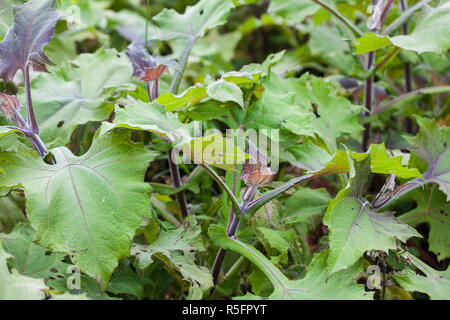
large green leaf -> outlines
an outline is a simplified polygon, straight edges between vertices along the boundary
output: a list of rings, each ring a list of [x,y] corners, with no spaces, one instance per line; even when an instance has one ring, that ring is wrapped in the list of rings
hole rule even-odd
[[[394,218],[393,213],[378,213],[371,210],[368,203],[364,204],[360,200],[353,198],[345,198],[337,203],[330,215],[326,223],[330,231],[330,254],[327,262],[330,274],[349,267],[356,263],[365,251],[374,250],[381,250],[386,251],[397,248],[396,241],[398,239],[405,242],[412,236],[422,237],[414,229]]]
[[[0,186],[24,186],[27,199],[27,213],[33,228],[38,231],[39,242],[55,251],[60,251],[71,255],[72,261],[78,265],[85,273],[94,278],[105,288],[108,281],[119,260],[129,254],[129,248],[136,229],[150,216],[150,205],[149,196],[151,189],[143,180],[149,162],[157,155],[140,144],[130,143],[130,131],[124,131],[117,133],[104,134],[100,137],[97,135],[89,151],[81,157],[76,157],[64,147],[51,150],[56,160],[56,165],[48,165],[41,160],[36,153],[22,146],[20,152],[0,153]]]
[[[66,63],[63,67],[49,74],[43,74],[32,81],[32,96],[38,124],[41,132],[40,136],[50,148],[67,144],[75,126],[90,121],[101,121],[107,119],[114,110],[114,106],[106,101],[115,90],[122,90],[121,86],[127,84],[131,78],[132,72],[131,64],[126,56],[112,49],[100,49],[94,54],[82,54],[70,64]],[[18,100],[24,103],[25,97],[23,91]]]
[[[416,226],[422,223],[429,223],[430,229],[428,237],[429,249],[437,255],[438,262],[450,257],[450,202],[448,202],[445,194],[438,190],[437,185],[430,185],[425,188],[425,190],[419,189],[414,190],[407,194],[404,199],[415,201],[417,203],[417,207],[399,217],[400,220],[412,226]]]
[[[163,40],[169,40],[179,38],[196,39],[203,36],[206,31],[207,30],[226,23],[229,12],[234,6],[231,0],[201,0],[193,6],[186,7],[184,14],[180,14],[172,9],[164,9],[152,19],[159,25],[160,29],[152,38]]]
[[[306,300],[358,299],[370,299],[373,294],[364,291],[364,286],[356,284],[355,279],[362,270],[362,260],[355,264],[351,268],[339,272],[329,277],[327,275],[326,269],[327,251],[314,255],[313,259],[309,266],[305,277],[300,280],[290,280],[277,268],[260,252],[255,248],[236,239],[231,239],[226,236],[226,232],[224,227],[216,225],[211,225],[209,229],[209,235],[213,242],[225,249],[235,251],[243,255],[259,268],[271,282],[273,286],[273,293],[268,297],[261,297],[249,294],[243,297],[243,299]]]
[[[442,271],[437,271],[430,267],[413,255],[409,253],[404,253],[404,256],[409,260],[421,271],[425,274],[425,277],[417,274],[416,272],[408,268],[403,272],[392,275],[393,277],[403,288],[409,291],[419,291],[428,294],[432,300],[450,300],[450,270]]]
[[[428,52],[444,53],[450,49],[450,1],[443,1],[439,7],[435,8],[429,7],[425,16],[417,25],[411,34],[392,37],[390,39],[393,44],[407,50],[413,50],[419,53]]]

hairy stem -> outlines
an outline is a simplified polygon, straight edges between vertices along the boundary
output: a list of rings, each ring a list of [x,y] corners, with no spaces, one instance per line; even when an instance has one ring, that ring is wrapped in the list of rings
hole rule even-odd
[[[169,152],[169,164],[170,172],[173,184],[176,189],[178,189],[181,185],[181,180],[179,168],[177,164],[173,161],[172,160],[170,155],[172,150],[172,148]],[[177,200],[179,204],[182,215],[184,217],[188,216],[189,212],[187,206],[187,202],[183,191],[181,191],[176,194]]]
[[[285,184],[261,196],[255,200],[251,201],[247,207],[247,210],[245,210],[245,214],[250,216],[253,214],[268,202],[277,197],[282,193],[293,187],[298,184],[308,180],[314,177],[313,173],[296,178],[292,179]]]
[[[178,92],[182,77],[187,64],[188,59],[193,46],[195,42],[196,38],[190,38],[187,42],[182,54],[180,63],[179,68],[176,72],[175,76],[172,82],[170,90],[173,94],[177,94]],[[178,164],[172,161],[171,157],[169,155],[169,165],[173,182],[175,187],[178,188],[181,184],[181,179]],[[187,202],[185,196],[184,191],[180,191],[177,195],[177,199],[181,209],[183,217],[187,216],[189,213],[187,207]]]
[[[220,248],[216,257],[213,267],[212,273],[213,283],[216,285],[218,280],[223,263],[226,256],[227,251],[225,249],[221,248]],[[230,208],[230,213],[228,221],[227,232],[228,235],[230,228],[233,224],[236,217],[234,213],[233,207]],[[236,192],[237,175],[237,171],[235,169],[234,173],[233,182],[233,189],[232,191],[234,195]]]
[[[405,90],[406,93],[413,91],[412,90],[411,72],[410,67],[410,63],[405,61],[404,66]],[[413,123],[411,118],[410,117],[406,117],[405,124],[407,134],[408,133],[412,133],[412,129]],[[408,35],[408,23],[406,20],[402,27],[403,29],[403,35]],[[400,0],[400,3],[402,11],[406,11],[407,9],[407,5],[406,0]]]
[[[450,86],[434,86],[436,87],[431,87],[420,89],[414,90],[399,96],[391,101],[379,107],[372,111],[372,114],[377,114],[385,110],[395,104],[402,101],[412,97],[424,94],[436,94],[441,93],[450,92]]]
[[[368,111],[365,112],[365,116],[368,117],[370,113],[372,105],[373,91],[373,82],[374,76],[372,75],[365,80],[364,91],[365,89],[364,96],[364,101],[365,107]],[[370,133],[371,127],[369,122],[364,125],[364,129],[362,143],[362,150],[367,151],[369,143],[370,137]],[[366,67],[367,70],[370,70],[374,61],[375,53],[373,52],[369,52]]]
[[[147,93],[148,93],[149,102],[152,102],[154,99],[152,89],[152,85],[150,81],[147,81],[146,84]]]
[[[158,78],[154,80],[153,86],[152,90],[153,88],[153,98],[154,100],[158,98],[160,94],[159,91],[159,80]]]
[[[29,127],[31,127],[31,129],[35,134],[39,134],[39,129],[36,120],[33,107],[31,95],[31,85],[29,69],[28,63],[23,71],[25,91],[27,107],[27,114]]]
[[[200,164],[199,166],[203,168],[218,184],[222,187],[229,197],[230,201],[231,200],[234,212],[234,213],[239,212],[239,214],[242,214],[241,205],[232,191],[227,185],[220,177],[212,168],[205,164]]]
[[[38,134],[34,133],[32,129],[29,128],[29,125],[18,111],[16,111],[15,116],[17,120],[18,124],[21,128],[16,129],[22,132],[23,132],[33,147],[38,153],[41,158],[43,158],[48,152],[47,148],[46,147],[41,139]]]

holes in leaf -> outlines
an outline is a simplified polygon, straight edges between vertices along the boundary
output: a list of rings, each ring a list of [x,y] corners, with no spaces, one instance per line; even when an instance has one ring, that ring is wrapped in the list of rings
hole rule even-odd
[[[53,273],[58,273],[58,270],[56,268],[52,268],[49,270]]]

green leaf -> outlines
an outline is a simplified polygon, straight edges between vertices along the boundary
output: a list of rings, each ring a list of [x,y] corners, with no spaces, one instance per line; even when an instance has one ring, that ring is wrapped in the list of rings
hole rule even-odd
[[[271,67],[281,61],[286,51],[284,50],[277,53],[269,54],[266,58],[262,64],[258,64],[254,63],[247,65],[241,68],[239,72],[242,73],[259,73],[261,74],[261,78],[264,78],[269,75]]]
[[[293,224],[307,222],[311,217],[322,214],[326,211],[330,197],[328,192],[324,189],[313,189],[301,187],[293,194],[288,199],[285,204],[285,209],[283,213],[283,222],[286,224]]]
[[[350,103],[346,98],[333,96],[330,93],[329,85],[322,79],[314,77],[310,79],[311,91],[314,97],[313,102],[318,105],[317,112],[320,117],[314,121],[314,127],[316,132],[323,140],[331,152],[335,152],[337,148],[336,139],[346,134],[349,135],[358,136],[363,128],[358,122],[358,117],[361,110],[361,106],[356,106]]]
[[[226,73],[220,78],[228,82],[234,83],[235,84],[240,87],[243,86],[247,86],[252,85],[258,83],[261,77],[261,72],[259,71],[251,72],[231,71]]]
[[[293,26],[300,25],[307,16],[314,15],[321,7],[315,3],[311,1],[285,0],[271,0],[267,13],[279,15],[284,18],[289,25]]]
[[[41,75],[32,81],[32,97],[38,124],[41,132],[40,136],[49,147],[55,147],[67,144],[75,126],[90,121],[100,121],[108,119],[115,107],[106,101],[113,92],[130,86],[120,87],[130,81],[132,73],[132,67],[127,57],[113,49],[100,49],[94,54],[81,54],[71,65],[67,64],[55,72]],[[20,102],[25,102],[24,89],[19,97]]]
[[[185,91],[179,95],[175,95],[170,92],[160,95],[155,101],[160,104],[164,106],[167,112],[171,112],[184,107],[188,106],[192,106],[198,103],[208,95],[206,95],[207,89],[200,84],[196,84]]]
[[[81,157],[73,156],[66,147],[51,150],[56,160],[56,165],[48,165],[41,160],[36,153],[22,146],[20,152],[0,153],[0,186],[24,186],[27,199],[27,213],[32,226],[38,232],[39,242],[55,251],[60,251],[71,255],[71,259],[87,274],[95,279],[105,288],[107,283],[119,260],[129,255],[129,248],[136,229],[149,218],[151,210],[149,196],[151,189],[143,180],[149,162],[157,155],[142,145],[130,142],[130,131],[121,131],[96,137],[89,151]]]
[[[402,199],[411,200],[417,203],[417,207],[399,217],[400,220],[412,226],[416,226],[422,223],[428,223],[430,228],[428,237],[429,249],[437,255],[438,262],[450,257],[450,202],[447,201],[446,195],[437,189],[436,185],[426,186],[425,190],[419,189],[414,190],[409,193]]]
[[[186,7],[184,14],[180,14],[172,9],[163,9],[159,14],[152,18],[161,28],[152,38],[163,40],[169,40],[179,38],[196,39],[203,36],[207,30],[225,24],[230,11],[234,6],[231,0],[200,0],[193,6]]]
[[[419,53],[428,52],[434,52],[440,54],[444,53],[450,49],[450,2],[444,1],[436,8],[429,8],[424,18],[418,23],[413,31],[408,35],[402,35],[389,38],[393,44],[406,50],[413,50]]]
[[[407,140],[411,143],[413,152],[426,162],[428,167],[425,173],[423,173],[423,178],[428,182],[434,182],[439,184],[439,188],[447,195],[447,201],[450,201],[450,127],[445,126],[439,127],[436,121],[417,117],[417,121],[420,127],[419,133],[414,137],[407,137]]]
[[[396,239],[406,242],[411,237],[422,237],[414,229],[399,221],[390,213],[378,213],[371,210],[368,203],[363,204],[360,200],[353,198],[344,198],[336,204],[326,222],[324,221],[329,228],[330,254],[327,261],[330,275],[341,270],[348,268],[358,261],[365,251],[374,250],[381,250],[386,251],[397,248]]]
[[[107,291],[116,294],[130,294],[135,296],[141,300],[144,293],[144,285],[145,283],[141,277],[133,271],[130,264],[130,260],[124,259],[120,264],[117,271],[113,275],[108,285]]]
[[[231,101],[236,103],[244,109],[243,93],[241,89],[235,84],[224,80],[220,80],[215,82],[214,82],[208,86],[207,93],[210,97],[218,101],[222,102],[226,102]]]
[[[136,257],[136,264],[138,268],[144,270],[153,263],[153,255],[160,254],[167,258],[171,264],[179,270],[185,280],[189,281],[193,287],[201,288],[202,291],[206,291],[213,286],[212,278],[208,269],[202,266],[198,266],[195,262],[195,252],[204,251],[204,247],[199,237],[201,230],[195,223],[195,219],[190,219],[188,223],[189,227],[182,228],[166,231],[162,231],[154,242],[148,245],[133,244],[131,254]]]
[[[450,272],[448,268],[446,271],[437,271],[433,269],[416,257],[409,253],[404,253],[404,257],[411,261],[417,268],[425,274],[425,277],[417,274],[416,272],[408,268],[403,272],[393,274],[393,278],[405,289],[409,291],[419,291],[428,294],[432,300],[450,300]]]
[[[219,133],[218,134],[206,136],[204,137],[194,138],[188,143],[182,146],[181,147],[185,155],[192,159],[194,163],[211,165],[226,170],[235,170],[235,165],[244,163],[249,157],[248,153],[243,152],[240,148],[236,147],[231,139],[225,138]]]
[[[285,156],[290,163],[294,166],[308,171],[309,172],[314,172],[321,171],[332,163],[338,165],[342,164],[344,169],[348,168],[348,161],[345,153],[339,150],[337,152],[333,161],[333,158],[325,149],[318,146],[309,140],[308,142],[301,144],[296,145],[292,147],[287,150]]]
[[[247,128],[252,128],[257,129],[264,128],[281,129],[299,135],[312,136],[315,134],[311,124],[313,120],[314,115],[309,112],[307,112],[300,106],[294,104],[294,93],[283,94],[269,90],[265,90],[258,101],[247,108],[246,118],[244,123],[248,123]]]
[[[348,299],[370,299],[373,294],[364,291],[364,286],[358,285],[354,279],[358,276],[362,269],[362,260],[349,269],[337,273],[328,278],[326,271],[326,263],[328,251],[313,255],[313,259],[309,266],[305,277],[300,280],[290,280],[277,268],[260,252],[255,248],[236,239],[231,239],[226,236],[225,228],[217,225],[211,225],[208,232],[210,237],[214,243],[227,250],[235,251],[243,255],[262,271],[271,282],[274,289],[271,295],[263,299],[283,300],[317,300]],[[248,294],[241,299],[262,299],[264,298]]]
[[[388,46],[392,44],[388,37],[386,36],[381,36],[372,32],[367,32],[361,37],[355,40],[354,41],[355,46],[356,50],[356,54],[362,54],[381,49]]]
[[[61,253],[54,253],[46,254],[49,250],[33,242],[38,239],[36,232],[29,224],[21,223],[16,225],[13,231],[7,235],[0,235],[3,240],[3,244],[7,252],[12,255],[12,264],[19,274],[35,278],[44,278],[61,276],[65,276],[67,269],[70,265],[62,262],[66,255]]]
[[[0,238],[0,300],[41,300],[45,299],[45,290],[48,289],[43,280],[28,277],[21,275],[13,268],[10,273],[7,264],[7,259],[11,257],[3,248],[2,243],[3,242]]]
[[[0,197],[0,232],[9,233],[18,222],[25,220],[25,216],[22,211],[14,201],[11,197]]]
[[[373,173],[395,174],[397,176],[401,178],[408,179],[422,176],[417,168],[410,169],[402,165],[402,156],[392,157],[388,157],[384,144],[372,144],[369,151],[371,162],[370,168]]]
[[[126,108],[116,107],[116,117],[112,124],[104,123],[102,126],[102,131],[105,132],[117,128],[127,128],[137,130],[142,130],[152,132],[160,136],[168,142],[174,142],[186,138],[190,138],[192,129],[189,125],[182,124],[178,119],[177,115],[164,112],[164,108],[157,103],[145,103],[138,101],[130,103]]]

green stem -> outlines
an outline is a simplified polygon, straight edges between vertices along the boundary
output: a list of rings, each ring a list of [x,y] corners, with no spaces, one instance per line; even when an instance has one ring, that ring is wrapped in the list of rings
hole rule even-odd
[[[336,10],[319,0],[311,0],[314,2],[319,5],[325,9],[352,30],[355,34],[359,36],[359,37],[363,35],[363,32],[350,21]]]
[[[450,86],[437,86],[433,87],[430,87],[422,89],[411,91],[402,95],[401,95],[390,102],[383,105],[372,111],[372,114],[377,114],[385,110],[395,104],[403,100],[416,96],[424,94],[436,94],[441,93],[450,92]]]
[[[168,211],[160,201],[155,198],[157,197],[152,197],[152,200],[151,198],[152,203],[164,218],[165,219],[168,221],[172,222],[177,228],[180,228],[182,226],[180,222]]]
[[[217,183],[221,186],[228,195],[232,203],[233,207],[233,209],[241,214],[242,214],[241,206],[234,194],[227,185],[220,177],[212,168],[205,164],[200,164],[199,166],[203,168]]]
[[[147,16],[145,30],[145,48],[148,49],[148,29],[150,18],[151,18],[150,13],[150,0],[146,0],[146,6]]]
[[[250,216],[257,212],[258,210],[268,202],[275,198],[282,193],[293,187],[298,184],[308,180],[314,177],[313,173],[308,175],[306,175],[296,178],[292,179],[285,184],[261,196],[255,200],[250,203],[245,211],[246,215]]]
[[[190,53],[197,38],[189,38],[187,42],[183,51],[178,68],[178,69],[172,82],[170,90],[173,94],[177,94],[178,92],[182,77],[187,65],[188,60]]]
[[[411,7],[407,10],[398,18],[391,24],[390,24],[382,34],[383,36],[388,35],[406,22],[415,11],[421,8],[431,2],[431,0],[422,0]]]

